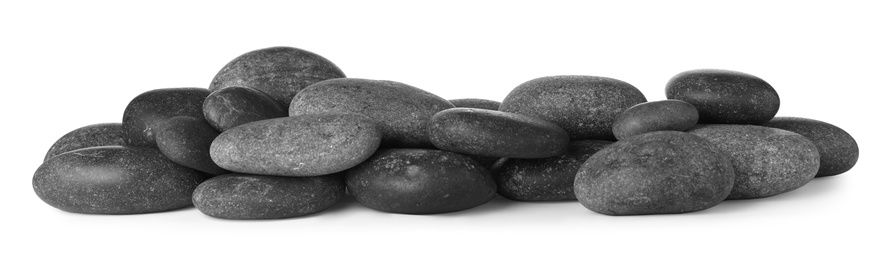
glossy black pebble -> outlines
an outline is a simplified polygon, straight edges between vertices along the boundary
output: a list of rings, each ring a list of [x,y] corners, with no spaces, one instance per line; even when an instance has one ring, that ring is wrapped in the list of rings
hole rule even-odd
[[[169,160],[156,149],[137,147],[102,146],[75,150],[50,158],[39,167],[33,177],[33,188],[37,195],[49,205],[68,212],[94,214],[134,214],[166,211],[192,206],[191,196],[197,185],[209,177],[209,175],[177,164]]]
[[[469,98],[464,99],[452,99],[447,101],[451,102],[455,107],[478,108],[492,110],[498,110],[500,106],[501,102],[490,100],[485,99]]]
[[[459,211],[482,205],[495,197],[496,191],[495,183],[487,170],[476,162],[463,155],[439,150],[411,149],[381,149],[367,161],[346,171],[346,183],[349,192],[356,200],[367,207],[384,212],[411,214],[433,214]]]
[[[194,88],[169,88],[147,91],[137,96],[125,107],[122,124],[126,145],[156,148],[155,133],[159,125],[169,118],[177,116],[188,116],[204,120],[203,109],[203,102],[210,93],[208,89]]]
[[[858,145],[855,139],[848,133],[842,129],[834,125],[822,121],[804,118],[792,117],[776,117],[764,125],[764,126],[782,129],[797,133],[807,138],[815,144],[820,154],[820,165],[815,177],[820,177],[837,175],[845,172],[851,169],[858,162],[859,150]]]
[[[95,124],[82,127],[69,132],[57,140],[50,148],[44,157],[44,161],[56,155],[69,151],[84,148],[99,146],[120,146],[124,144],[122,128],[122,124],[118,123],[102,123],[100,124]]]
[[[228,171],[218,166],[210,157],[209,151],[212,141],[220,134],[206,122],[197,118],[182,116],[167,119],[159,128],[156,134],[156,141],[160,151],[171,160],[179,164],[208,173],[216,175],[227,173]]]
[[[686,102],[678,100],[664,100],[642,103],[631,107],[615,117],[612,130],[616,138],[619,140],[632,136],[649,132],[669,130],[674,131],[685,131],[691,128],[698,122],[699,115],[696,109],[690,104]]]
[[[212,92],[205,100],[203,104],[203,112],[207,122],[217,130],[222,132],[239,125],[255,121],[273,118],[289,116],[287,110],[269,96],[260,91],[250,88],[233,86],[225,88]]]
[[[197,209],[209,216],[226,219],[278,219],[304,216],[322,211],[336,204],[344,197],[345,187],[342,176],[337,174],[309,177],[290,177],[255,175],[234,173],[218,176],[208,180],[199,185],[193,194],[193,202]]]
[[[701,69],[683,72],[673,77],[666,85],[665,91],[667,99],[678,99],[692,104],[699,111],[699,123],[706,124],[762,124],[773,118],[778,111],[780,104],[779,96],[772,86],[763,80],[755,76],[741,72],[715,69]]]
[[[567,151],[569,140],[567,133],[560,127],[550,122],[535,117],[492,110],[471,108],[454,108],[441,111],[431,118],[428,129],[430,140],[438,149],[473,155],[516,158],[542,158],[555,156],[563,154]]]

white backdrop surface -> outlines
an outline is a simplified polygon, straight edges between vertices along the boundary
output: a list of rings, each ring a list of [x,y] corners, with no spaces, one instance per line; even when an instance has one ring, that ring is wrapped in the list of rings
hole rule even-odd
[[[743,1],[726,3],[707,1],[554,1],[530,3],[511,1],[446,1],[433,4],[416,1],[214,1],[210,2],[154,1],[139,3],[116,1],[6,1],[0,4],[0,60],[4,89],[2,106],[5,176],[0,192],[3,206],[1,258],[146,259],[168,258],[243,259],[279,258],[420,259],[555,259],[707,258],[720,259],[881,259],[883,176],[875,165],[881,158],[879,129],[881,76],[884,71],[883,7],[874,1]],[[155,88],[206,87],[220,67],[244,52],[272,46],[292,46],[316,52],[337,64],[349,77],[394,80],[419,87],[449,99],[469,97],[502,100],[510,90],[522,82],[542,76],[571,74],[613,77],[633,84],[651,101],[665,99],[663,88],[669,78],[682,71],[700,68],[719,68],[746,72],[763,78],[777,90],[782,100],[779,115],[807,117],[832,123],[852,133],[861,149],[859,163],[844,175],[817,179],[798,190],[766,199],[726,202],[711,209],[691,214],[613,217],[593,213],[576,202],[524,203],[500,199],[468,211],[432,216],[395,215],[370,210],[349,199],[327,211],[303,218],[271,221],[228,221],[210,218],[193,208],[155,214],[115,216],[70,214],[48,206],[34,194],[30,180],[52,142],[69,131],[89,124],[120,121],[127,102],[138,94]]]

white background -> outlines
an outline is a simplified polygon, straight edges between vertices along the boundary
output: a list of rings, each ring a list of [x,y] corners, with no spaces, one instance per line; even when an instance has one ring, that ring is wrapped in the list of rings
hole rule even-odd
[[[2,118],[4,177],[0,189],[2,204],[2,259],[54,257],[75,258],[226,258],[257,259],[273,256],[281,258],[418,259],[486,258],[585,259],[671,258],[794,259],[882,259],[882,208],[881,139],[879,134],[881,77],[884,72],[883,8],[871,1],[840,1],[836,4],[814,1],[736,1],[725,3],[706,1],[630,1],[525,3],[446,1],[436,4],[378,1],[349,2],[323,1],[249,2],[245,4],[218,2],[148,1],[138,5],[119,1],[5,1],[0,4],[0,73],[3,87]],[[664,99],[664,85],[671,76],[686,70],[701,68],[732,69],[756,75],[773,85],[781,97],[780,115],[808,117],[829,122],[849,131],[859,143],[861,154],[858,165],[842,176],[816,179],[801,189],[775,197],[745,201],[729,201],[706,211],[677,215],[610,217],[588,211],[577,202],[519,203],[500,199],[464,212],[431,216],[395,215],[368,210],[350,199],[326,212],[303,218],[274,221],[228,221],[210,218],[193,208],[164,213],[122,216],[68,214],[44,204],[32,191],[31,178],[53,141],[69,131],[89,124],[120,121],[127,102],[138,94],[156,88],[207,87],[215,73],[230,60],[247,51],[273,46],[291,46],[313,51],[335,62],[349,77],[395,80],[415,86],[449,99],[473,97],[500,100],[517,84],[541,76],[573,74],[613,77],[634,84],[650,101]]]

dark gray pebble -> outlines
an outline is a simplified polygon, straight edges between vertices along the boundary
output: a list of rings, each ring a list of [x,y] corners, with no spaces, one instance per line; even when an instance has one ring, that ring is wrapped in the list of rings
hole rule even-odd
[[[428,130],[431,142],[439,149],[473,155],[516,158],[542,158],[556,156],[563,154],[567,151],[569,138],[566,132],[560,127],[550,122],[535,117],[492,110],[472,108],[454,108],[440,111],[431,118]]]
[[[218,218],[243,220],[248,219],[278,219],[298,217],[316,213],[329,208],[343,199],[345,192],[345,186],[341,175],[337,174],[309,177],[290,177],[257,175],[233,173],[214,177],[200,184],[193,193],[193,202],[197,209],[206,215]]]
[[[69,151],[84,148],[99,146],[123,146],[124,140],[122,129],[122,124],[118,123],[102,123],[100,124],[95,124],[82,127],[69,132],[57,140],[49,149],[44,158],[45,161],[54,156]]]
[[[218,130],[222,132],[239,125],[250,122],[273,118],[283,117],[288,116],[287,110],[269,96],[258,90],[250,88],[233,86],[225,88],[212,92],[205,100],[203,104],[203,109],[204,115],[208,123]]]
[[[213,140],[219,135],[218,131],[211,127],[208,123],[203,120],[191,117],[183,116],[177,116],[166,120],[159,128],[156,134],[156,140],[159,150],[169,159],[179,164],[208,173],[216,175],[228,173],[228,171],[221,168],[211,160],[209,149]]]
[[[638,104],[629,108],[617,116],[614,121],[612,130],[616,138],[620,140],[630,136],[651,132],[668,130],[673,131],[685,131],[696,125],[699,115],[696,109],[690,104],[686,102],[678,100],[663,100]]]
[[[855,139],[848,133],[842,129],[834,125],[822,121],[804,118],[794,117],[776,117],[764,125],[764,126],[782,129],[797,133],[807,138],[815,144],[820,154],[820,167],[815,177],[820,177],[837,175],[845,172],[851,169],[858,161],[859,151],[858,145]]]
[[[469,98],[464,99],[452,99],[447,101],[451,102],[455,107],[478,108],[492,110],[498,110],[500,106],[501,102],[490,100],[485,99]]]
[[[169,118],[176,116],[188,116],[205,120],[202,110],[203,102],[210,93],[208,89],[194,88],[168,88],[148,91],[137,96],[127,105],[123,114],[122,125],[126,145],[156,148],[155,133],[158,126]]]
[[[678,99],[692,104],[699,111],[699,123],[706,124],[763,124],[775,116],[778,111],[780,104],[779,96],[772,86],[763,80],[755,76],[741,72],[715,69],[699,69],[680,73],[673,77],[666,85],[665,91],[667,99]]]

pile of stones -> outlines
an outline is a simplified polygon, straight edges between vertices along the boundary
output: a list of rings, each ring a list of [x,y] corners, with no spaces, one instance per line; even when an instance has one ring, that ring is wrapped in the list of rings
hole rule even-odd
[[[64,211],[91,214],[133,214],[165,211],[193,206],[208,216],[229,219],[270,219],[298,217],[326,210],[349,195],[366,207],[385,212],[408,214],[435,214],[471,209],[499,196],[518,201],[551,201],[576,200],[592,211],[608,215],[685,213],[707,209],[729,199],[753,199],[778,195],[801,187],[815,178],[846,173],[858,160],[858,145],[848,133],[833,125],[812,119],[775,116],[780,106],[778,93],[764,80],[742,72],[707,69],[687,71],[674,76],[665,86],[667,100],[649,102],[637,88],[621,80],[594,76],[551,76],[534,79],[517,86],[501,102],[479,99],[447,100],[416,87],[394,81],[348,78],[334,63],[314,53],[292,47],[274,47],[247,52],[223,66],[208,88],[175,88],[150,90],[132,99],[123,112],[122,122],[88,125],[62,136],[49,150],[33,178],[33,190],[46,203]]]

